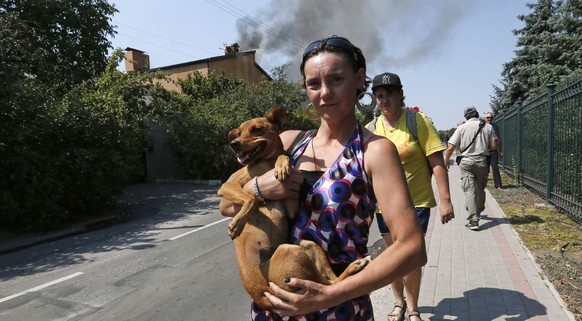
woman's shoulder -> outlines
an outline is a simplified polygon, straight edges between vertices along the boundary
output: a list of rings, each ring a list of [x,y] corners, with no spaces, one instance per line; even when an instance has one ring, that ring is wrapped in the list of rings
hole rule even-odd
[[[394,144],[387,138],[381,135],[377,135],[371,132],[366,130],[364,133],[363,142],[364,140],[364,154],[373,156],[376,154],[381,154],[390,149],[395,148]]]
[[[288,140],[292,140],[296,138],[298,134],[302,132],[302,130],[286,130],[282,132],[281,131],[280,136],[283,141]]]
[[[364,146],[364,159],[366,171],[367,174],[370,178],[374,176],[382,177],[384,175],[394,173],[391,171],[401,165],[397,149],[393,142],[387,138],[382,136],[372,134],[368,135],[364,134],[365,143]]]
[[[286,150],[289,146],[290,146],[302,131],[300,130],[286,130],[281,133],[280,136],[281,139]]]

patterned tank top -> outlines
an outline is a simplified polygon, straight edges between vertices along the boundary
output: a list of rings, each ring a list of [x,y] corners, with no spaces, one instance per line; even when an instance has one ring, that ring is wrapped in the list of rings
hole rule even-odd
[[[300,208],[295,221],[291,227],[289,243],[293,243],[300,239],[312,240],[323,248],[332,264],[345,264],[368,255],[367,245],[370,227],[372,223],[376,204],[376,200],[369,179],[365,173],[363,151],[363,135],[361,127],[358,123],[347,145],[341,154],[332,165],[313,185],[308,188],[305,198],[301,200]],[[349,321],[374,320],[372,305],[369,295],[364,295],[334,307],[305,315],[283,318],[269,311],[262,310],[252,303],[251,320],[260,321],[288,320],[292,321],[315,320],[323,321],[332,320],[344,320]],[[304,152],[315,132],[305,137],[291,156],[291,160],[293,167]]]

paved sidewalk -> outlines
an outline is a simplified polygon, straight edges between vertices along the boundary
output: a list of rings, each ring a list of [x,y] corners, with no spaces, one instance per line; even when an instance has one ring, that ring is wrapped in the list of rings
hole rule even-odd
[[[464,204],[464,195],[460,187],[460,173],[458,165],[451,165],[449,172],[451,195],[456,217],[453,221],[445,225],[441,224],[436,209],[432,209],[430,225],[426,237],[428,261],[424,269],[419,302],[419,308],[423,320],[454,320],[481,321],[504,320],[523,321],[527,320],[574,321],[574,317],[565,307],[558,293],[550,283],[540,275],[540,271],[531,254],[522,244],[496,202],[487,191],[486,207],[480,222],[481,231],[471,231],[465,227],[467,214]],[[389,286],[372,293],[376,321],[387,321],[387,314],[391,312],[394,300]],[[374,227],[370,239],[373,244],[381,238]]]

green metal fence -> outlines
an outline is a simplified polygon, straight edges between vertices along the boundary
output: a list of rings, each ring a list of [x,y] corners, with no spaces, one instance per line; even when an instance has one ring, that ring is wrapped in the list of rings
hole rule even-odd
[[[568,85],[557,87],[549,84],[547,92],[523,103],[519,102],[503,113],[495,116],[495,123],[499,126],[501,137],[503,142],[502,147],[503,157],[500,161],[500,167],[510,175],[517,177],[519,182],[546,198],[547,202],[561,209],[578,222],[582,222],[582,78]]]

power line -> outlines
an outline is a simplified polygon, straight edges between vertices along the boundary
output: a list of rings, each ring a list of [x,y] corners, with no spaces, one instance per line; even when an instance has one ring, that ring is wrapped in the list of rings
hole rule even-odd
[[[216,53],[203,48],[198,47],[171,39],[167,37],[160,35],[141,29],[132,26],[113,20],[114,23],[149,35],[171,42],[187,47],[215,55]],[[192,56],[192,55],[187,54],[168,48],[162,46],[158,44],[149,42],[129,35],[124,35],[124,36],[139,40],[149,44],[155,45],[155,46],[166,49],[185,55]],[[121,34],[123,33],[118,33]]]
[[[137,40],[144,43],[161,48],[176,53],[186,56],[192,57],[197,59],[200,57],[194,56],[194,55],[178,51],[172,48],[170,48],[145,40],[132,36],[122,33],[117,33],[120,35]],[[212,53],[215,54],[217,53]]]
[[[205,0],[209,3],[215,6],[225,12],[255,27],[260,30],[269,34],[275,37],[288,39],[290,44],[301,49],[305,47],[305,44],[290,37],[286,34],[282,33],[249,14],[231,3],[225,0],[221,3],[215,0]],[[113,23],[120,25],[126,28],[134,30],[152,37],[154,37],[186,47],[214,55],[217,53],[198,47],[169,38],[165,36],[153,33],[149,31],[134,27],[116,20],[112,20]],[[141,38],[118,32],[118,34],[157,47],[185,56],[196,58],[199,58],[191,54],[179,51],[174,48],[169,48],[154,42],[142,39]]]

